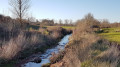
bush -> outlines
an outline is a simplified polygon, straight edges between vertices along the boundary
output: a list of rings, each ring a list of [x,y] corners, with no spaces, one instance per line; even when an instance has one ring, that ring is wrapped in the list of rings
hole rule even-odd
[[[52,56],[51,58],[50,56],[50,62],[53,64],[57,62],[58,62],[63,59],[65,52],[63,51],[61,51],[57,54],[53,53]]]

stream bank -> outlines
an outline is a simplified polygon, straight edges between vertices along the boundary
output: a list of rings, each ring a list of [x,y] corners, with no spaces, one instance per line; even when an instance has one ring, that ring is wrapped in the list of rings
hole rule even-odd
[[[26,63],[21,65],[21,67],[40,67],[44,64],[50,63],[50,60],[49,59],[52,55],[52,53],[57,53],[61,50],[64,50],[65,45],[69,42],[69,37],[72,35],[70,34],[65,36],[63,37],[65,38],[61,39],[61,40],[56,47],[46,50],[46,52],[42,54],[39,54],[33,55],[34,57],[41,58],[41,62],[39,63],[32,62],[31,63],[32,59],[28,59],[30,60]]]

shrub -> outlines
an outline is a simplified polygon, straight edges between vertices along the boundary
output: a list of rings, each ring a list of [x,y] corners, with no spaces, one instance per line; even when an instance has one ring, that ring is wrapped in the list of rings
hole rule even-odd
[[[50,56],[50,62],[53,64],[57,62],[58,62],[63,59],[65,52],[63,51],[61,51],[57,54],[53,53],[52,56],[51,58]]]
[[[2,53],[1,52],[0,57],[7,59],[11,59],[15,57],[19,52],[24,50],[25,49],[30,47],[31,46],[36,46],[33,44],[37,44],[38,42],[38,36],[37,35],[33,35],[30,37],[26,38],[26,35],[25,37],[24,32],[21,32],[16,38],[12,38],[6,43],[7,44],[3,46]]]
[[[5,45],[4,46],[0,57],[2,57],[6,59],[11,59],[15,56],[16,56],[19,51],[20,51],[22,47],[25,42],[25,36],[24,38],[23,34],[21,34],[17,37],[19,38],[14,39],[10,39],[10,41]]]

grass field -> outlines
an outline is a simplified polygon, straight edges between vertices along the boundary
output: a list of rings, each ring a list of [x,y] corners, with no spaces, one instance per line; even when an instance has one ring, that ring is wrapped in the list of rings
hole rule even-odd
[[[69,29],[74,29],[76,27],[72,26],[62,26],[62,28]]]
[[[61,27],[65,29],[72,29],[72,30],[76,27],[74,26],[45,26],[48,27]]]
[[[104,28],[102,33],[99,34],[105,37],[104,38],[109,40],[110,41],[114,41],[119,43],[120,45],[120,28]]]

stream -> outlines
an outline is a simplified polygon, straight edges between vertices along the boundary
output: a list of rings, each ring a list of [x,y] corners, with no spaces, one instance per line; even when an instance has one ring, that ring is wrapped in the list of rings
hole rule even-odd
[[[52,53],[57,53],[61,50],[64,50],[65,45],[69,42],[69,37],[72,35],[70,34],[65,36],[63,37],[65,38],[61,39],[61,40],[56,47],[46,50],[46,52],[45,53],[38,56],[39,57],[40,57],[42,61],[40,62],[42,63],[39,63],[29,62],[21,66],[24,67],[41,67],[43,64],[50,63],[50,60],[49,59],[52,55]]]

